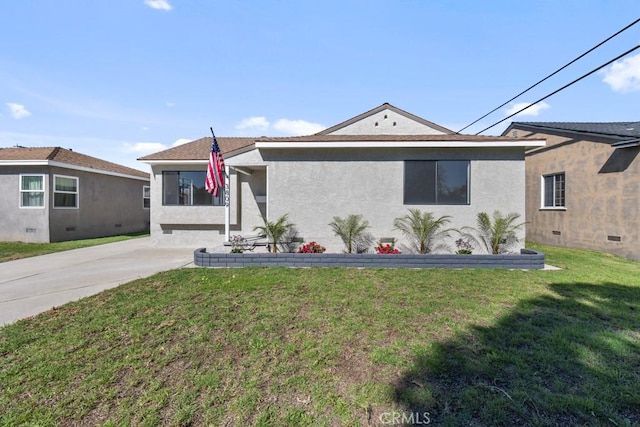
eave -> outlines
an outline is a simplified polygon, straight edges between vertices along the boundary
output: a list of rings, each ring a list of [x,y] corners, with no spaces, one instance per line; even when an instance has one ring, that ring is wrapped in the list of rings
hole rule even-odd
[[[43,166],[56,167],[86,172],[132,179],[148,182],[151,177],[147,178],[110,171],[92,168],[49,160],[0,160],[0,166]]]
[[[472,148],[476,149],[489,148],[522,148],[527,149],[546,146],[546,140],[500,141],[487,141],[479,142],[450,140],[450,141],[373,141],[328,141],[291,142],[257,141],[255,145],[257,149],[281,149],[285,148],[289,149],[322,148],[328,149],[335,148],[358,148],[363,149],[386,148]]]

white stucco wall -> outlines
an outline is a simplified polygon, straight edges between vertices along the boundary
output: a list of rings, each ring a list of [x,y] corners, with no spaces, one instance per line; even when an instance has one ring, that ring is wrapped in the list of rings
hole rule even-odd
[[[380,134],[417,135],[434,135],[443,134],[443,132],[411,119],[396,112],[387,109],[360,120],[346,127],[337,130],[331,133],[331,135],[376,135]]]

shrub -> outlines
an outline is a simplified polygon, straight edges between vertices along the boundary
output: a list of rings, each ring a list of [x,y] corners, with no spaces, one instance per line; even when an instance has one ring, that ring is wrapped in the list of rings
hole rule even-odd
[[[288,222],[288,215],[285,214],[273,222],[268,221],[263,215],[264,226],[258,226],[254,227],[254,231],[258,231],[266,236],[269,241],[273,244],[273,252],[277,254],[278,246],[282,246],[285,237],[295,228],[294,224]]]
[[[431,253],[437,247],[436,244],[438,240],[449,236],[449,229],[443,229],[445,225],[450,222],[450,216],[446,215],[436,219],[432,213],[428,212],[422,212],[418,209],[409,209],[409,214],[395,219],[394,224],[395,229],[401,231],[411,243],[411,249],[416,252],[423,254]]]
[[[473,246],[468,239],[464,238],[461,238],[455,241],[455,243],[457,248],[456,254],[472,254]]]
[[[383,244],[379,241],[376,249],[376,253],[379,254],[399,254],[401,253],[399,249],[395,248],[395,238],[391,243]]]
[[[320,245],[314,241],[311,241],[298,249],[297,253],[323,253],[327,250],[326,249],[325,247]]]
[[[355,252],[360,253],[366,252],[369,248],[373,240],[370,234],[365,232],[369,227],[368,221],[364,220],[363,219],[362,215],[350,215],[345,219],[338,217],[333,217],[334,221],[329,225],[337,236],[341,238],[345,245],[347,254]]]
[[[509,252],[509,249],[519,241],[516,232],[523,227],[526,223],[516,223],[520,216],[518,213],[511,213],[504,216],[500,211],[496,210],[491,217],[486,212],[481,212],[477,214],[477,228],[467,227],[463,227],[463,237],[471,239],[486,250],[490,254],[500,254]]]

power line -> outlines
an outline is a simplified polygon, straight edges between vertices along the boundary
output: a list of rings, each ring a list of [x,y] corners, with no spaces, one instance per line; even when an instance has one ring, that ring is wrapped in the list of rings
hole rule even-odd
[[[633,22],[609,37],[585,52],[541,80],[532,85],[512,98],[492,110],[476,120],[456,132],[459,133],[503,107],[509,103],[540,84],[558,73],[588,54],[623,32],[634,25],[640,22],[640,17]]]
[[[627,51],[613,59],[598,67],[569,83],[540,99],[512,114],[499,121],[484,129],[476,133],[476,136],[512,117],[527,109],[536,104],[550,97],[574,84],[596,72],[623,57],[636,50],[640,48],[640,45],[638,45],[633,48]]]

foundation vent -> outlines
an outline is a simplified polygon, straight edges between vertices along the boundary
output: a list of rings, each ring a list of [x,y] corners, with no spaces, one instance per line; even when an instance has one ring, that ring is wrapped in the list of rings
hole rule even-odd
[[[74,226],[70,227],[66,227],[66,231],[69,232],[75,231],[76,229],[76,227]]]
[[[34,233],[36,232],[36,228],[26,228],[26,233]]]
[[[555,230],[553,230],[552,233],[554,235],[559,235],[557,236],[561,235],[561,231]]]
[[[621,242],[621,236],[617,236],[609,235],[607,237],[608,241],[617,242]]]
[[[121,228],[122,226],[122,224],[118,223],[119,224],[115,224],[114,227],[117,228]]]

